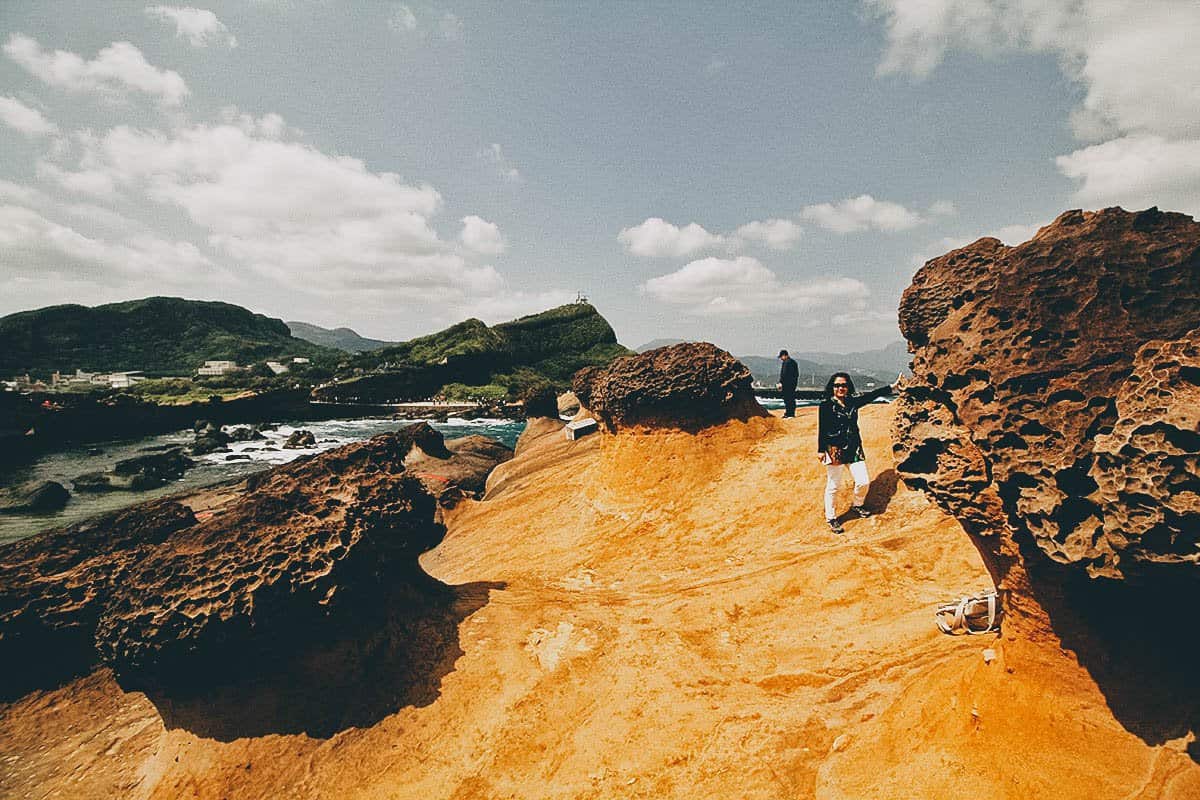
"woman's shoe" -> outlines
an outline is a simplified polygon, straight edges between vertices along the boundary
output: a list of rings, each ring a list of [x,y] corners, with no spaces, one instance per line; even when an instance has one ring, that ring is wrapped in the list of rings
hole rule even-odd
[[[872,516],[872,512],[863,506],[852,506],[851,511],[859,517],[864,519]]]
[[[827,520],[827,521],[832,532],[836,534],[840,534],[844,533],[844,529],[840,522],[835,518]]]

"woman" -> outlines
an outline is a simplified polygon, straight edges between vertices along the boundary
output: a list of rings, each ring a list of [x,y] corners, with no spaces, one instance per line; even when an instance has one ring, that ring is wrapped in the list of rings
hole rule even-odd
[[[858,409],[880,397],[894,392],[893,385],[885,385],[861,395],[856,395],[853,383],[848,373],[838,372],[831,376],[825,388],[825,397],[819,406],[818,457],[827,467],[827,481],[824,497],[825,514],[831,530],[838,535],[845,532],[834,511],[834,499],[844,476],[843,466],[848,467],[855,482],[852,512],[861,518],[869,517],[871,513],[864,505],[870,482],[858,424]]]

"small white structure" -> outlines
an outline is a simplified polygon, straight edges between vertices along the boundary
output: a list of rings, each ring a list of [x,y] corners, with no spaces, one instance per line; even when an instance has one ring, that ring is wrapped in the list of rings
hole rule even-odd
[[[570,422],[565,425],[564,430],[564,435],[567,440],[575,440],[598,430],[598,425],[595,419],[591,418],[585,418],[580,420]]]
[[[197,370],[197,374],[204,376],[212,376],[223,375],[238,370],[239,367],[235,361],[210,360],[205,362],[204,365]]]
[[[128,371],[126,372],[115,372],[107,375],[109,387],[114,389],[125,388],[130,388],[132,385],[145,379],[144,374],[140,371]]]
[[[287,372],[289,368],[288,366],[276,361],[267,361],[266,366],[276,375],[282,374]]]
[[[300,357],[295,357],[292,359],[292,363],[297,364],[307,364],[311,363],[310,358]]]

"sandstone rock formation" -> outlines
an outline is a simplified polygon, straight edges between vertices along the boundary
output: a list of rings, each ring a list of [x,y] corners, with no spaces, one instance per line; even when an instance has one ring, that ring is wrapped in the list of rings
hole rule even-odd
[[[581,404],[590,410],[610,433],[637,426],[674,428],[692,430],[734,419],[746,419],[767,414],[753,397],[751,372],[728,353],[708,343],[683,343],[616,359],[605,368],[591,367],[580,370],[573,379],[572,389]]]
[[[202,521],[178,501],[156,501],[18,542],[0,552],[0,661],[9,665],[55,665],[70,674],[101,660],[134,685],[158,686],[210,680],[282,658],[283,654],[337,637],[356,617],[368,616],[383,596],[435,594],[435,583],[417,567],[416,556],[438,543],[442,529],[433,523],[434,501],[418,480],[405,473],[404,461],[415,440],[403,429],[253,476],[247,494]]]
[[[499,464],[512,458],[513,451],[495,440],[481,435],[472,435],[445,441],[443,435],[426,423],[422,422],[407,428],[405,433],[413,440],[414,445],[404,460],[405,466],[412,475],[420,480],[428,491],[444,505],[452,505],[465,496],[482,495],[488,475]]]
[[[914,381],[904,389],[896,422],[898,472],[910,486],[924,490],[962,523],[979,548],[1008,606],[1006,631],[1033,639],[1058,639],[1077,651],[1106,689],[1113,708],[1151,742],[1196,728],[1195,642],[1175,634],[1179,621],[1169,610],[1194,603],[1200,589],[1200,225],[1182,214],[1114,209],[1066,212],[1029,241],[1013,248],[988,238],[930,261],[917,273],[900,306],[900,326],[914,353]],[[1188,699],[1180,705],[1145,690],[1162,693],[1182,691]]]
[[[914,347],[916,384],[908,388],[899,425],[901,471],[986,535],[1010,528],[1024,532],[1047,558],[1115,579],[1151,575],[1161,566],[1200,565],[1200,263],[1200,225],[1185,216],[1152,210],[1134,214],[1111,208],[1097,213],[1067,212],[1024,245],[1011,248],[989,238],[930,262],[916,276],[900,307],[900,326]]]
[[[573,392],[567,391],[557,396],[557,411],[559,416],[571,416],[580,410],[580,402]]]

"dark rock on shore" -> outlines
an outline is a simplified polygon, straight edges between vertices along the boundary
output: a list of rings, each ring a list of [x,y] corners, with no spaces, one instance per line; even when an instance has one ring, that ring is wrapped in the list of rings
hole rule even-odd
[[[426,423],[420,423],[405,430],[414,439],[414,446],[406,459],[406,466],[412,474],[423,482],[429,492],[444,505],[451,506],[462,496],[477,496],[482,494],[488,476],[497,465],[512,458],[513,450],[487,437],[474,435],[444,441],[444,436]]]
[[[62,509],[69,500],[69,492],[62,484],[52,481],[26,483],[0,491],[0,513],[48,513]]]
[[[282,446],[285,449],[308,449],[315,448],[317,443],[314,435],[311,431],[305,430],[297,430],[291,434]]]
[[[734,419],[744,419],[768,413],[757,403],[751,388],[752,376],[748,369],[728,353],[708,343],[684,343],[649,351],[642,354],[617,358],[609,366],[586,368],[576,373],[571,387],[579,401],[611,432],[635,426],[695,429]]]
[[[17,542],[0,551],[0,662],[28,669],[16,691],[38,682],[38,665],[53,664],[65,675],[76,674],[98,663],[108,664],[132,686],[188,685],[269,667],[286,654],[329,643],[357,628],[354,618],[367,617],[383,595],[431,603],[443,587],[421,571],[416,558],[439,541],[442,529],[434,523],[435,500],[403,465],[418,438],[403,429],[255,475],[244,495],[202,522],[177,501],[155,501]]]
[[[557,394],[553,388],[547,387],[532,392],[523,399],[523,411],[525,419],[541,417],[559,418]]]
[[[231,441],[238,442],[262,440],[267,439],[260,431],[254,428],[243,426],[230,429],[227,434]]]
[[[95,630],[101,616],[113,601],[115,591],[134,564],[177,532],[196,523],[191,510],[173,501],[157,500],[15,542],[0,550],[0,663],[5,664],[6,680],[0,698],[10,698],[86,671],[96,663]]]
[[[231,441],[231,437],[218,426],[211,422],[198,420],[194,426],[195,438],[190,448],[192,455],[204,455],[216,452],[228,452],[227,444]]]
[[[76,477],[72,481],[76,490],[86,492],[121,491],[138,491],[156,488],[165,485],[168,481],[181,477],[186,470],[195,464],[178,446],[165,450],[118,461],[111,471],[87,473]]]

